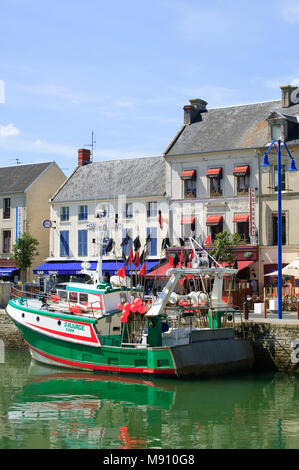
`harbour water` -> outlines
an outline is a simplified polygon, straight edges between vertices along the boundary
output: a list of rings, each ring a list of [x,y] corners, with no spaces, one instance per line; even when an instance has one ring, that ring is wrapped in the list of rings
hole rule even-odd
[[[192,381],[183,381],[164,379],[139,378],[130,376],[98,375],[70,370],[46,367],[32,361],[28,353],[23,351],[5,351],[4,361],[0,365],[0,449],[7,449],[295,449],[299,449],[299,376],[280,373],[259,375],[253,373],[238,376]]]

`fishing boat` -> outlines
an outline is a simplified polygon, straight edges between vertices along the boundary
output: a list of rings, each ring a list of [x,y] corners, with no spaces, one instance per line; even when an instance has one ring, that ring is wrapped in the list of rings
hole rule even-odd
[[[224,278],[235,276],[237,270],[221,266],[191,238],[190,240],[194,254],[191,267],[172,267],[168,272],[169,278],[159,296],[146,296],[140,286],[133,287],[128,276],[112,275],[108,283],[104,281],[101,272],[101,258],[96,273],[90,273],[91,283],[66,283],[59,286],[45,298],[26,296],[24,292],[13,294],[5,311],[21,332],[33,358],[40,362],[57,366],[96,372],[147,374],[154,376],[164,376],[181,378],[208,376],[247,370],[253,365],[254,357],[250,341],[243,337],[235,337],[235,318],[241,314],[222,298]],[[181,285],[187,280],[190,291],[182,293]],[[88,273],[88,266],[84,266],[83,272]]]

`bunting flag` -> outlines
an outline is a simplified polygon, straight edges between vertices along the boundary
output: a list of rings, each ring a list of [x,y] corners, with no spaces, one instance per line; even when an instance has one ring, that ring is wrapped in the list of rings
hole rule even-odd
[[[122,253],[122,259],[124,263],[125,266],[127,266],[128,262],[128,260],[125,255],[124,250]]]
[[[178,265],[179,261],[180,261],[178,256],[176,252],[173,262],[174,267],[176,267]]]
[[[135,263],[136,268],[139,267],[139,251],[137,250],[135,254],[134,265]]]
[[[206,239],[205,241],[205,245],[207,245],[211,244],[211,234],[209,234]]]
[[[161,212],[161,210],[159,210],[158,213],[158,219],[159,225],[162,230],[163,227],[163,220]]]
[[[130,265],[132,264],[134,257],[132,249],[130,249],[129,257],[128,262]]]
[[[185,242],[184,241],[182,238],[179,238],[180,247],[181,246],[185,246]]]
[[[194,250],[192,250],[190,254],[190,256],[189,260],[192,261],[194,257]]]
[[[168,247],[166,246],[170,247],[170,242],[169,238],[164,238],[162,241],[161,250],[164,250]]]
[[[146,274],[146,266],[144,263],[139,272],[140,277],[141,276],[145,276]]]
[[[183,258],[184,262],[186,267],[187,267],[189,260],[188,252],[185,250],[184,249]]]
[[[112,250],[113,244],[113,240],[114,239],[110,238],[106,249],[106,253],[110,252]]]
[[[122,268],[117,271],[117,275],[123,278],[125,278],[126,274],[125,267],[124,265]]]
[[[172,267],[174,266],[174,260],[172,256],[169,256],[168,263],[169,261],[169,266]]]
[[[184,263],[184,261],[183,250],[181,250],[179,261],[182,263]]]
[[[142,254],[140,256],[139,260],[141,264],[143,264],[149,253],[150,252],[146,249],[145,248],[142,252]]]
[[[142,246],[141,245],[140,241],[139,236],[137,236],[134,241],[134,243],[133,241],[135,251],[140,250],[138,249]]]
[[[131,237],[127,234],[129,233],[126,233],[126,236],[123,240],[120,246],[122,247],[127,245],[129,241],[130,239],[131,241]]]

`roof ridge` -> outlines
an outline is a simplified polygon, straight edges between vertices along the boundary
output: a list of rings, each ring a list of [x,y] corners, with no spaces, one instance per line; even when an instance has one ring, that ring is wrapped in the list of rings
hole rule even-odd
[[[220,106],[213,108],[208,108],[208,112],[210,110],[214,110],[228,108],[232,108],[245,106],[249,106],[259,104],[264,104],[269,103],[278,102],[282,101],[279,99],[275,99],[277,100],[271,100],[260,102],[247,103],[235,105]]]

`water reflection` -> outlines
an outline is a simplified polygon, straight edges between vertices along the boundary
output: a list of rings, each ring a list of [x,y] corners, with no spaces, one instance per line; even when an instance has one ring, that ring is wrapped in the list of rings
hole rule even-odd
[[[182,381],[170,379],[158,379],[136,378],[131,376],[97,375],[42,366],[19,356],[19,362],[13,354],[9,361],[0,367],[0,448],[104,448],[113,449],[148,448],[196,449],[237,448],[298,448],[299,436],[299,382],[297,377],[280,374],[258,376],[246,375],[200,381]]]

